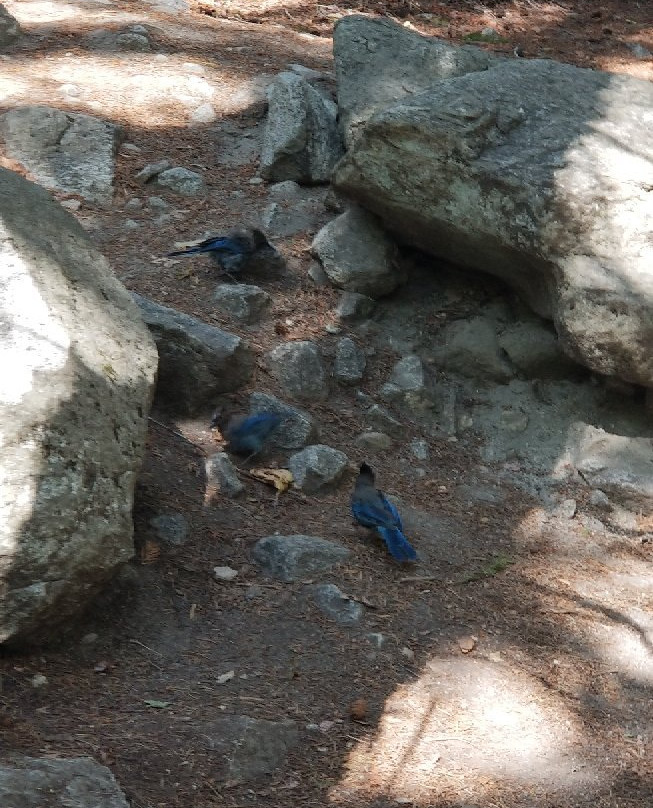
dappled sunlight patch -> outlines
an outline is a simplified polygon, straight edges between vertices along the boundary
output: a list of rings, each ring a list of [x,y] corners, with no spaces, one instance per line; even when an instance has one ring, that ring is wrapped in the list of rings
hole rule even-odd
[[[419,802],[446,796],[480,800],[492,793],[547,794],[578,789],[585,793],[599,785],[600,775],[584,757],[581,724],[551,692],[523,671],[503,663],[479,658],[433,658],[415,682],[402,686],[388,699],[376,734],[358,744],[350,753],[345,776],[330,794],[334,803],[346,803],[348,799],[368,799],[382,795]]]
[[[164,63],[151,56],[141,55],[122,60],[98,54],[76,55],[73,59],[61,54],[45,60],[16,59],[0,65],[0,99],[11,98],[12,104],[47,104],[97,115],[100,110],[98,98],[102,98],[101,111],[103,118],[132,122],[136,126],[152,128],[184,126],[194,109],[209,101],[221,114],[233,114],[250,106],[262,98],[261,80],[249,80],[240,75],[232,75],[229,71],[211,72],[210,79],[191,71],[183,58],[171,57]]]

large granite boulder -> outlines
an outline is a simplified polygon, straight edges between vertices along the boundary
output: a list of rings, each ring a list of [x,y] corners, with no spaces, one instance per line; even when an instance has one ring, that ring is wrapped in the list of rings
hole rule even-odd
[[[350,145],[365,122],[371,115],[404,97],[423,92],[441,80],[480,70],[486,70],[499,59],[475,46],[455,46],[441,40],[417,34],[388,19],[361,15],[350,15],[340,19],[335,25],[333,53],[336,70],[339,120],[346,143]]]
[[[155,346],[134,302],[72,215],[56,203],[44,189],[0,168],[0,324],[2,331],[0,397],[2,503],[0,509],[0,642],[46,638],[53,627],[82,610],[92,596],[133,554],[131,513],[135,480],[143,456],[148,413],[158,361]]]
[[[430,90],[403,99],[372,115],[335,171],[334,185],[375,213],[399,239],[456,264],[494,274],[515,287],[536,312],[554,321],[563,349],[577,361],[602,374],[653,388],[653,193],[653,85],[649,82],[542,60],[501,60],[491,68],[438,82]]]

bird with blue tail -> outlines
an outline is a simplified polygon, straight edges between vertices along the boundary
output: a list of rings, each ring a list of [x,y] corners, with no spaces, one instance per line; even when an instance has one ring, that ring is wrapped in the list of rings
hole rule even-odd
[[[403,534],[403,528],[401,518],[397,509],[375,485],[375,476],[371,467],[366,463],[362,463],[359,472],[351,498],[351,511],[356,521],[364,527],[375,530],[382,538],[394,559],[401,562],[412,562],[417,560],[417,553]]]
[[[181,257],[205,254],[209,255],[225,273],[232,277],[232,273],[237,273],[248,268],[254,268],[261,265],[271,268],[275,268],[282,264],[283,260],[279,252],[270,243],[264,233],[259,229],[234,228],[227,235],[209,237],[195,245],[167,253],[165,257]]]
[[[235,454],[247,455],[245,462],[260,453],[274,431],[284,419],[277,413],[264,411],[249,415],[242,414],[232,416],[228,421],[225,427],[221,430],[226,441],[226,450]],[[219,425],[222,418],[220,410],[215,412],[211,423],[212,427]]]

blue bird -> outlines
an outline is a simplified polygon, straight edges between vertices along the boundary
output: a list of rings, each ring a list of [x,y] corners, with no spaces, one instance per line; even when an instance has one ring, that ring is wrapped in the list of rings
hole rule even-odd
[[[165,257],[174,257],[207,254],[228,274],[232,272],[239,272],[249,265],[258,264],[276,265],[283,262],[279,252],[271,245],[262,231],[258,229],[246,229],[238,228],[231,231],[227,235],[210,237],[188,248],[167,253]]]
[[[283,420],[282,416],[276,413],[264,411],[253,415],[239,415],[231,417],[223,433],[227,441],[227,450],[236,454],[248,454],[247,460],[260,452],[270,436]]]
[[[360,469],[351,498],[351,511],[356,521],[363,526],[375,530],[384,541],[391,555],[399,562],[417,561],[417,554],[404,535],[402,523],[398,510],[385,496],[381,491],[375,488],[375,476],[373,471],[367,463],[362,463]]]

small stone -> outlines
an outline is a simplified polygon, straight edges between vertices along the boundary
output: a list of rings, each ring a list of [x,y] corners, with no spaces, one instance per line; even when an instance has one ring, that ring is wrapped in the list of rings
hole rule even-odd
[[[325,571],[342,562],[350,555],[350,551],[341,545],[315,536],[299,535],[290,535],[286,536],[274,535],[262,538],[256,543],[252,551],[253,560],[261,566],[266,573],[284,582],[292,582]]]
[[[329,279],[321,265],[317,262],[312,262],[310,265],[307,273],[309,277],[317,287],[323,287],[329,285]]]
[[[237,319],[250,324],[261,320],[271,305],[271,298],[269,294],[258,286],[243,284],[221,284],[215,289],[213,300],[220,309]]]
[[[148,164],[145,167],[135,174],[134,178],[135,180],[144,184],[148,182],[157,175],[171,167],[171,161],[167,159],[163,159],[154,163]]]
[[[429,453],[429,445],[425,440],[421,439],[416,439],[410,442],[410,447],[411,451],[416,458],[417,459],[423,461],[428,459]]]
[[[33,687],[38,689],[48,684],[48,680],[46,676],[41,674],[36,674],[31,678],[30,682]]]
[[[126,219],[123,223],[123,228],[128,231],[132,231],[141,228],[141,223],[135,220],[131,219]]]
[[[609,498],[604,491],[597,489],[593,489],[590,495],[590,503],[599,509],[608,511],[612,509],[612,505]]]
[[[359,319],[364,319],[370,316],[374,310],[376,304],[373,298],[357,292],[349,292],[345,291],[341,295],[335,311],[338,318],[344,321],[351,321]],[[322,270],[324,277],[328,280],[326,273]]]
[[[238,575],[238,571],[228,566],[217,566],[213,568],[213,570],[215,579],[221,581],[233,581]]]
[[[169,210],[171,206],[166,200],[159,196],[152,196],[147,198],[147,206],[153,211],[161,212]]]
[[[156,178],[156,184],[184,196],[193,197],[197,196],[204,192],[205,186],[203,177],[197,172],[181,167],[177,167],[164,170],[159,173]]]
[[[91,644],[95,643],[98,639],[98,633],[91,632],[86,634],[82,637],[80,642],[83,644]]]
[[[217,494],[232,498],[237,496],[243,491],[244,487],[228,454],[224,452],[217,452],[208,457],[205,463],[205,470],[207,481],[207,499],[210,504]]]
[[[559,518],[567,519],[571,519],[575,516],[577,508],[577,503],[575,499],[565,499],[554,508],[553,515]]]
[[[325,326],[325,332],[332,335],[336,335],[340,333],[342,329],[338,326],[332,323],[327,323]]]
[[[136,212],[141,210],[143,206],[142,200],[136,197],[133,197],[127,201],[124,206],[124,210],[127,212]]]
[[[386,642],[386,637],[382,633],[374,632],[365,635],[365,638],[377,649],[381,649],[385,646]]]
[[[334,375],[338,382],[345,385],[355,384],[362,379],[366,366],[366,359],[364,353],[350,337],[343,337],[337,342],[334,364]]]
[[[189,534],[189,525],[187,519],[183,514],[174,512],[160,514],[149,520],[149,525],[154,531],[156,536],[160,541],[170,545],[179,546],[185,544]]]
[[[403,424],[399,421],[385,408],[377,404],[373,404],[365,413],[365,421],[368,426],[372,427],[381,432],[385,432],[393,437],[397,438],[401,437],[404,431]]]
[[[386,433],[370,431],[364,432],[357,436],[355,440],[356,445],[363,450],[375,453],[388,450],[393,445],[393,440]]]
[[[628,43],[628,47],[632,53],[637,59],[646,60],[653,58],[653,53],[645,47],[638,43]]]
[[[217,118],[217,114],[212,104],[206,102],[194,109],[190,116],[190,122],[199,125],[213,122]]]
[[[264,183],[264,179],[260,177],[253,177],[248,181],[250,185],[260,185]]]
[[[316,344],[307,340],[301,340],[286,343],[279,346],[268,354],[268,359],[271,371],[289,394],[300,399],[321,400],[328,396],[328,381],[320,350]]]
[[[78,211],[81,206],[80,200],[76,199],[65,199],[60,202],[61,206],[71,211]]]
[[[288,467],[293,475],[295,487],[309,493],[314,493],[321,489],[335,485],[340,479],[348,468],[349,461],[346,455],[342,452],[326,445],[318,444],[307,447],[290,457],[288,461]]]
[[[405,657],[410,660],[414,660],[415,654],[413,650],[405,646],[400,649],[400,653]]]
[[[325,614],[336,622],[343,625],[350,625],[359,621],[363,613],[363,608],[361,604],[348,598],[335,584],[320,584],[312,587],[312,591],[316,604],[321,610]]]

